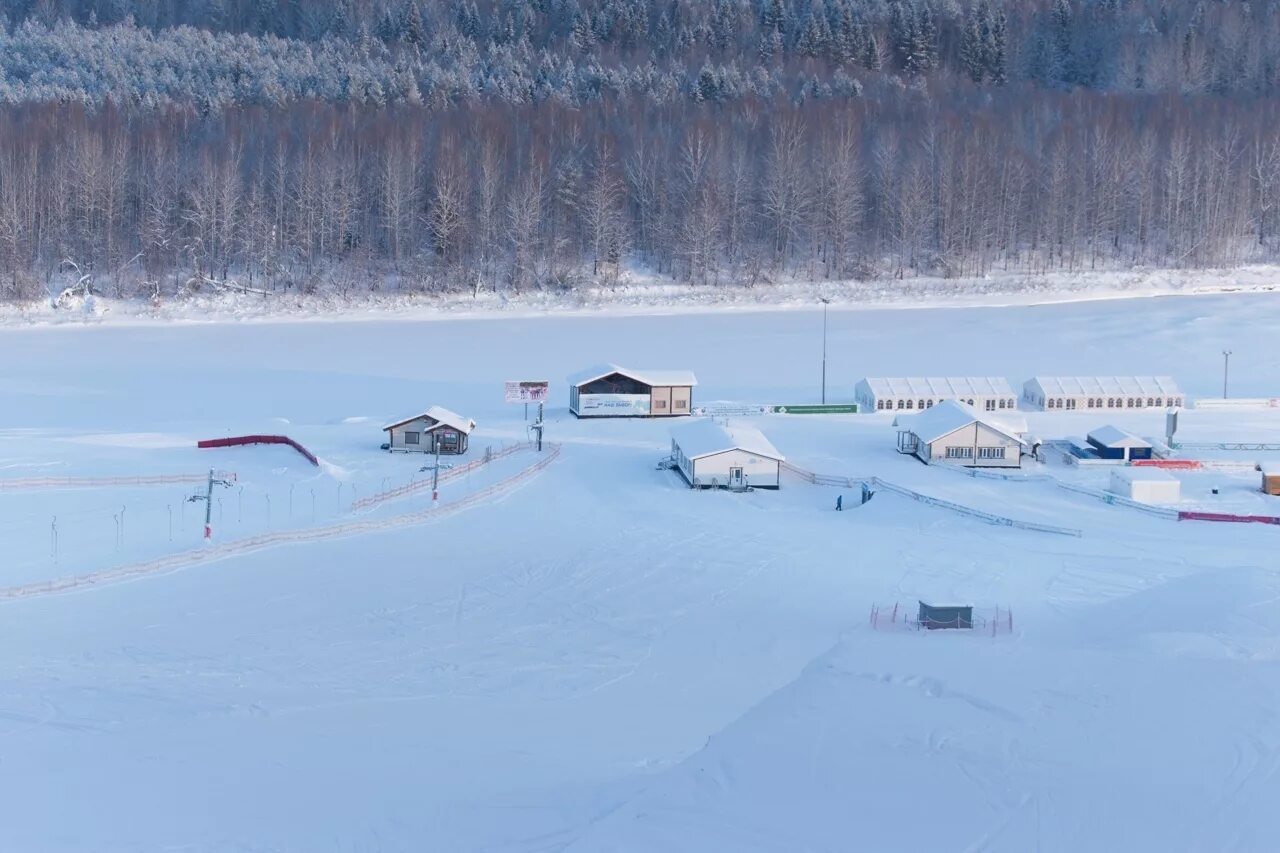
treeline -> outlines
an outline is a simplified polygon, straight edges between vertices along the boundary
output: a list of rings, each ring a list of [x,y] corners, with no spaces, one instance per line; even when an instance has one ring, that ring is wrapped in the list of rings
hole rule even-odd
[[[1280,66],[1280,5],[1273,0],[681,0],[0,0],[0,103],[69,101],[145,108],[193,105],[206,115],[232,105],[276,105],[308,99],[374,104],[421,103],[438,110],[482,100],[524,104],[556,100],[578,105],[616,96],[653,101],[727,102],[747,98],[832,99],[893,97],[903,86],[926,85],[940,99],[965,91],[1024,83],[1044,88],[1275,97]]]
[[[587,105],[474,103],[436,112],[424,106],[305,103],[275,107],[230,107],[212,116],[174,107],[145,113],[72,104],[10,106],[0,130],[0,292],[24,300],[70,284],[111,294],[157,296],[210,288],[516,292],[611,279],[629,262],[693,283],[764,283],[787,275],[817,279],[881,275],[981,275],[995,268],[1032,273],[1113,265],[1228,265],[1274,256],[1280,183],[1280,101],[1007,89],[1000,97],[975,92],[943,103],[918,90],[889,101],[746,98],[727,106],[603,97]]]

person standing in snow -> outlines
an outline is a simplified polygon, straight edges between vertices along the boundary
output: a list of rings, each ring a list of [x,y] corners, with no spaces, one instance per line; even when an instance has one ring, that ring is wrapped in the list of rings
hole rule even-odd
[[[839,495],[837,498],[836,505],[835,507],[836,511],[842,511],[843,496]]]

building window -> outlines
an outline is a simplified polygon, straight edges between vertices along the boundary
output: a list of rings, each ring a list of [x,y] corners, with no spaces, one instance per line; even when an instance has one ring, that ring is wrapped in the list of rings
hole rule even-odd
[[[900,398],[897,402],[897,409],[901,410],[905,408],[905,401]]]
[[[1130,408],[1134,408],[1135,402],[1133,398],[1128,398],[1127,401],[1127,407]]]
[[[688,401],[681,399],[679,399],[674,402],[674,408],[677,410],[687,410],[688,406]]]
[[[1155,407],[1161,407],[1164,405],[1163,398],[1157,397],[1155,400]]]
[[[876,406],[877,410],[881,410],[885,409],[885,400],[876,400]]]
[[[991,399],[985,400],[984,408],[988,411],[994,411],[996,407],[995,400]]]
[[[921,399],[918,403],[918,409],[922,410],[926,408],[925,401]]]
[[[912,400],[906,400],[906,408],[909,410],[914,408],[914,401]]]
[[[1115,398],[1107,398],[1107,408],[1115,408]]]
[[[654,406],[656,410],[667,410],[667,401],[659,399],[654,401]]]
[[[981,447],[979,450],[979,458],[984,459],[1005,459],[1005,447]]]
[[[1066,408],[1069,410],[1075,410],[1077,402],[1075,398],[1068,398],[1066,401]]]
[[[931,399],[927,401],[927,408],[931,408],[935,405],[935,401]]]
[[[1147,398],[1147,407],[1153,407],[1159,405],[1156,400],[1157,399],[1151,398]]]
[[[973,447],[946,447],[946,458],[951,459],[969,459],[973,458]]]
[[[415,431],[406,431],[404,434],[404,443],[407,445],[420,445],[420,433]]]

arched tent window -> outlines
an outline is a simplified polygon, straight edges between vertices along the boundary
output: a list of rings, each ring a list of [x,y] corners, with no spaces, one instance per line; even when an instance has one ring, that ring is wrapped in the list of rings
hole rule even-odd
[[[907,400],[906,401],[906,408],[910,410],[914,408],[914,401],[909,399]]]

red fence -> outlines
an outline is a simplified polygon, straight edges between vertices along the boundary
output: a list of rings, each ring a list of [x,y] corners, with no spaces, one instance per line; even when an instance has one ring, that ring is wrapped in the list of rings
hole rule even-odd
[[[1256,523],[1280,525],[1280,517],[1249,515],[1241,515],[1207,512],[1183,511],[1178,513],[1179,520],[1193,520],[1234,523]]]
[[[1136,460],[1131,463],[1133,467],[1148,467],[1178,470],[1195,470],[1203,467],[1202,463],[1198,460],[1148,459],[1150,460]]]
[[[220,439],[202,440],[197,442],[198,448],[216,448],[262,444],[278,444],[287,445],[293,448],[315,466],[319,465],[317,457],[296,441],[286,436],[272,435],[248,435]]]

